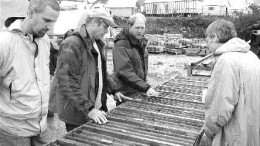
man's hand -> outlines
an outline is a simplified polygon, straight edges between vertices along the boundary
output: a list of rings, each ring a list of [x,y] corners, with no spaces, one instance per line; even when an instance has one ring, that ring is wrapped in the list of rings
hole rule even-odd
[[[116,92],[114,96],[115,101],[116,100],[119,100],[119,102],[122,102],[122,99],[128,100],[132,100],[132,98],[125,96],[120,92]]]
[[[147,95],[150,96],[158,96],[159,93],[152,88],[149,88],[148,92],[147,90]]]
[[[103,111],[101,111],[97,109],[93,108],[88,114],[88,117],[94,120],[96,123],[101,124],[108,122],[107,118],[106,117],[106,113]]]

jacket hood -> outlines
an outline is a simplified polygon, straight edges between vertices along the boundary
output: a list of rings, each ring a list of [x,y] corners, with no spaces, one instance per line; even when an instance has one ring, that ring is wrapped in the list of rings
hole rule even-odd
[[[125,29],[123,29],[116,37],[114,43],[115,43],[120,40],[128,40],[132,45],[136,45],[141,47],[142,48],[146,46],[147,45],[147,41],[149,41],[145,38],[143,38],[139,40],[135,38],[132,34],[129,33],[129,30]]]
[[[230,40],[217,49],[215,53],[217,55],[223,54],[229,52],[236,52],[247,53],[250,49],[250,45],[243,40],[239,38],[234,38]]]
[[[123,29],[116,37],[114,42],[116,42],[120,40],[128,40],[132,43],[134,44],[138,44],[138,41],[135,37],[134,39],[134,35],[133,37],[129,32],[129,30],[125,29]]]

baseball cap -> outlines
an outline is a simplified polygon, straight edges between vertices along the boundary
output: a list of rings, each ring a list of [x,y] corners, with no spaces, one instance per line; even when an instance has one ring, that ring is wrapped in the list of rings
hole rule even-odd
[[[104,10],[93,10],[95,11],[91,11],[93,12],[89,14],[89,17],[96,18],[102,18],[105,22],[105,23],[111,27],[116,27],[118,26],[114,23],[113,18],[108,14],[110,13],[108,13]]]

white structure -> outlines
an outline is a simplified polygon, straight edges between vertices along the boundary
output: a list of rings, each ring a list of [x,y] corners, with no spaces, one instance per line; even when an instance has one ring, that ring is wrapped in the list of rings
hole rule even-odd
[[[151,15],[156,15],[154,16],[160,15],[158,16],[162,15],[181,14],[201,14],[203,9],[203,2],[200,0],[163,0],[165,1],[159,0],[146,0],[144,3],[144,10],[146,14]]]
[[[246,12],[247,8],[248,7],[250,3],[254,3],[259,4],[260,2],[260,0],[204,0],[203,14],[206,15],[232,15],[233,12],[236,11]]]
[[[111,13],[112,16],[127,17],[129,17],[137,12],[136,4],[137,0],[108,0],[107,5],[105,7],[109,9]]]
[[[227,15],[228,13],[228,8],[230,4],[229,4],[228,0],[204,0],[203,13],[203,15],[221,15],[219,16]]]
[[[225,5],[207,5],[203,7],[203,15],[217,15],[221,16],[229,14],[228,13],[228,7]]]

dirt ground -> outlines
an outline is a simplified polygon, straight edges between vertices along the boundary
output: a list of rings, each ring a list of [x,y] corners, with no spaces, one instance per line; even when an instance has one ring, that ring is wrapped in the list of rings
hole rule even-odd
[[[201,59],[201,57],[194,57],[183,55],[162,54],[150,54],[149,57],[149,67],[147,80],[152,85],[150,86],[155,87],[159,85],[168,80],[177,76],[187,76],[187,71],[185,68],[185,66],[190,64],[191,62],[195,62]],[[51,137],[51,141],[53,141],[65,135],[66,133],[65,126],[64,122],[60,121],[58,118],[57,114],[52,118],[48,118],[48,130],[50,131]],[[108,50],[107,57],[108,73],[112,73],[113,69],[112,54],[112,50]]]

